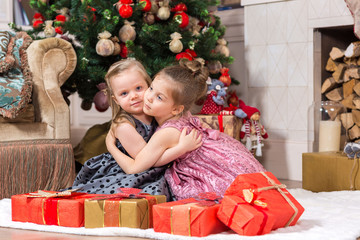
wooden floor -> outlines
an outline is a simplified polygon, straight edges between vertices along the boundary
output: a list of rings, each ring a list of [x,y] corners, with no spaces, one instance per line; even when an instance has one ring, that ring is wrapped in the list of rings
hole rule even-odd
[[[110,240],[114,239],[121,240],[144,240],[144,238],[122,237],[109,237],[87,236],[67,234],[56,233],[44,232],[25,230],[14,229],[8,228],[0,228],[0,240],[98,240],[103,239]],[[301,188],[303,184],[299,181],[284,180],[280,180],[280,182],[286,185],[288,189],[293,188]]]

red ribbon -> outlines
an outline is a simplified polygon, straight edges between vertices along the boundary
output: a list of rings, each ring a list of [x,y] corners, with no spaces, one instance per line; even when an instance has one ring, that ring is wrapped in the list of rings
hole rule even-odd
[[[224,132],[223,121],[223,115],[219,114],[221,115],[218,115],[219,129],[220,132]]]
[[[59,226],[60,224],[58,220],[58,204],[59,198],[44,198],[43,201],[42,211],[44,224],[49,225],[55,225]]]

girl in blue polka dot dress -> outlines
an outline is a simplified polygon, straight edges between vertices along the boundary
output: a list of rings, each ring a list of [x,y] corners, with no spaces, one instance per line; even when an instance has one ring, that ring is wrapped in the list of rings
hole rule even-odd
[[[135,157],[146,144],[157,127],[157,123],[154,119],[143,112],[143,98],[145,90],[149,87],[151,80],[141,63],[133,59],[126,59],[114,63],[109,69],[105,77],[107,85],[107,95],[112,111],[112,124],[110,130],[116,138],[116,145],[119,150],[129,156]],[[140,173],[132,174],[126,174],[120,167],[112,155],[108,152],[94,157],[87,160],[75,179],[73,185],[70,189],[80,188],[80,191],[90,193],[109,194],[116,193],[118,188],[138,188],[147,193],[154,195],[166,195],[169,201],[173,198],[168,187],[164,175],[168,163],[185,153],[196,148],[201,144],[201,140],[197,136],[194,130],[187,136],[184,129],[180,138],[178,145],[172,148],[168,149],[161,159],[154,164],[151,168]]]

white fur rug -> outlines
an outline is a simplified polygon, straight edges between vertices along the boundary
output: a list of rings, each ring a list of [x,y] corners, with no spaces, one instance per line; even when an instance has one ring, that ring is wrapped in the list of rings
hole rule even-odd
[[[266,235],[251,237],[241,236],[231,231],[220,234],[211,235],[201,239],[224,240],[265,240],[317,240],[321,239],[346,240],[354,240],[360,236],[360,191],[344,191],[315,193],[301,189],[289,189],[290,193],[303,205],[305,211],[295,226],[279,229]],[[186,237],[154,232],[153,229],[144,230],[128,228],[100,228],[94,229],[74,228],[40,225],[29,223],[11,222],[11,203],[10,199],[4,199],[0,201],[0,227],[4,227],[63,233],[83,235],[106,236],[121,236],[138,237],[156,239],[177,239],[181,240],[186,239],[200,239],[195,237]]]

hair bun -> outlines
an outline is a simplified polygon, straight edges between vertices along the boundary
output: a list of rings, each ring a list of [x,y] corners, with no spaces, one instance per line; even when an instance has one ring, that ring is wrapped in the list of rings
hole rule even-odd
[[[186,68],[190,70],[193,74],[198,73],[200,73],[202,69],[203,65],[202,63],[196,60],[193,60],[191,61],[185,58],[182,58],[179,63],[180,65],[181,66]]]

